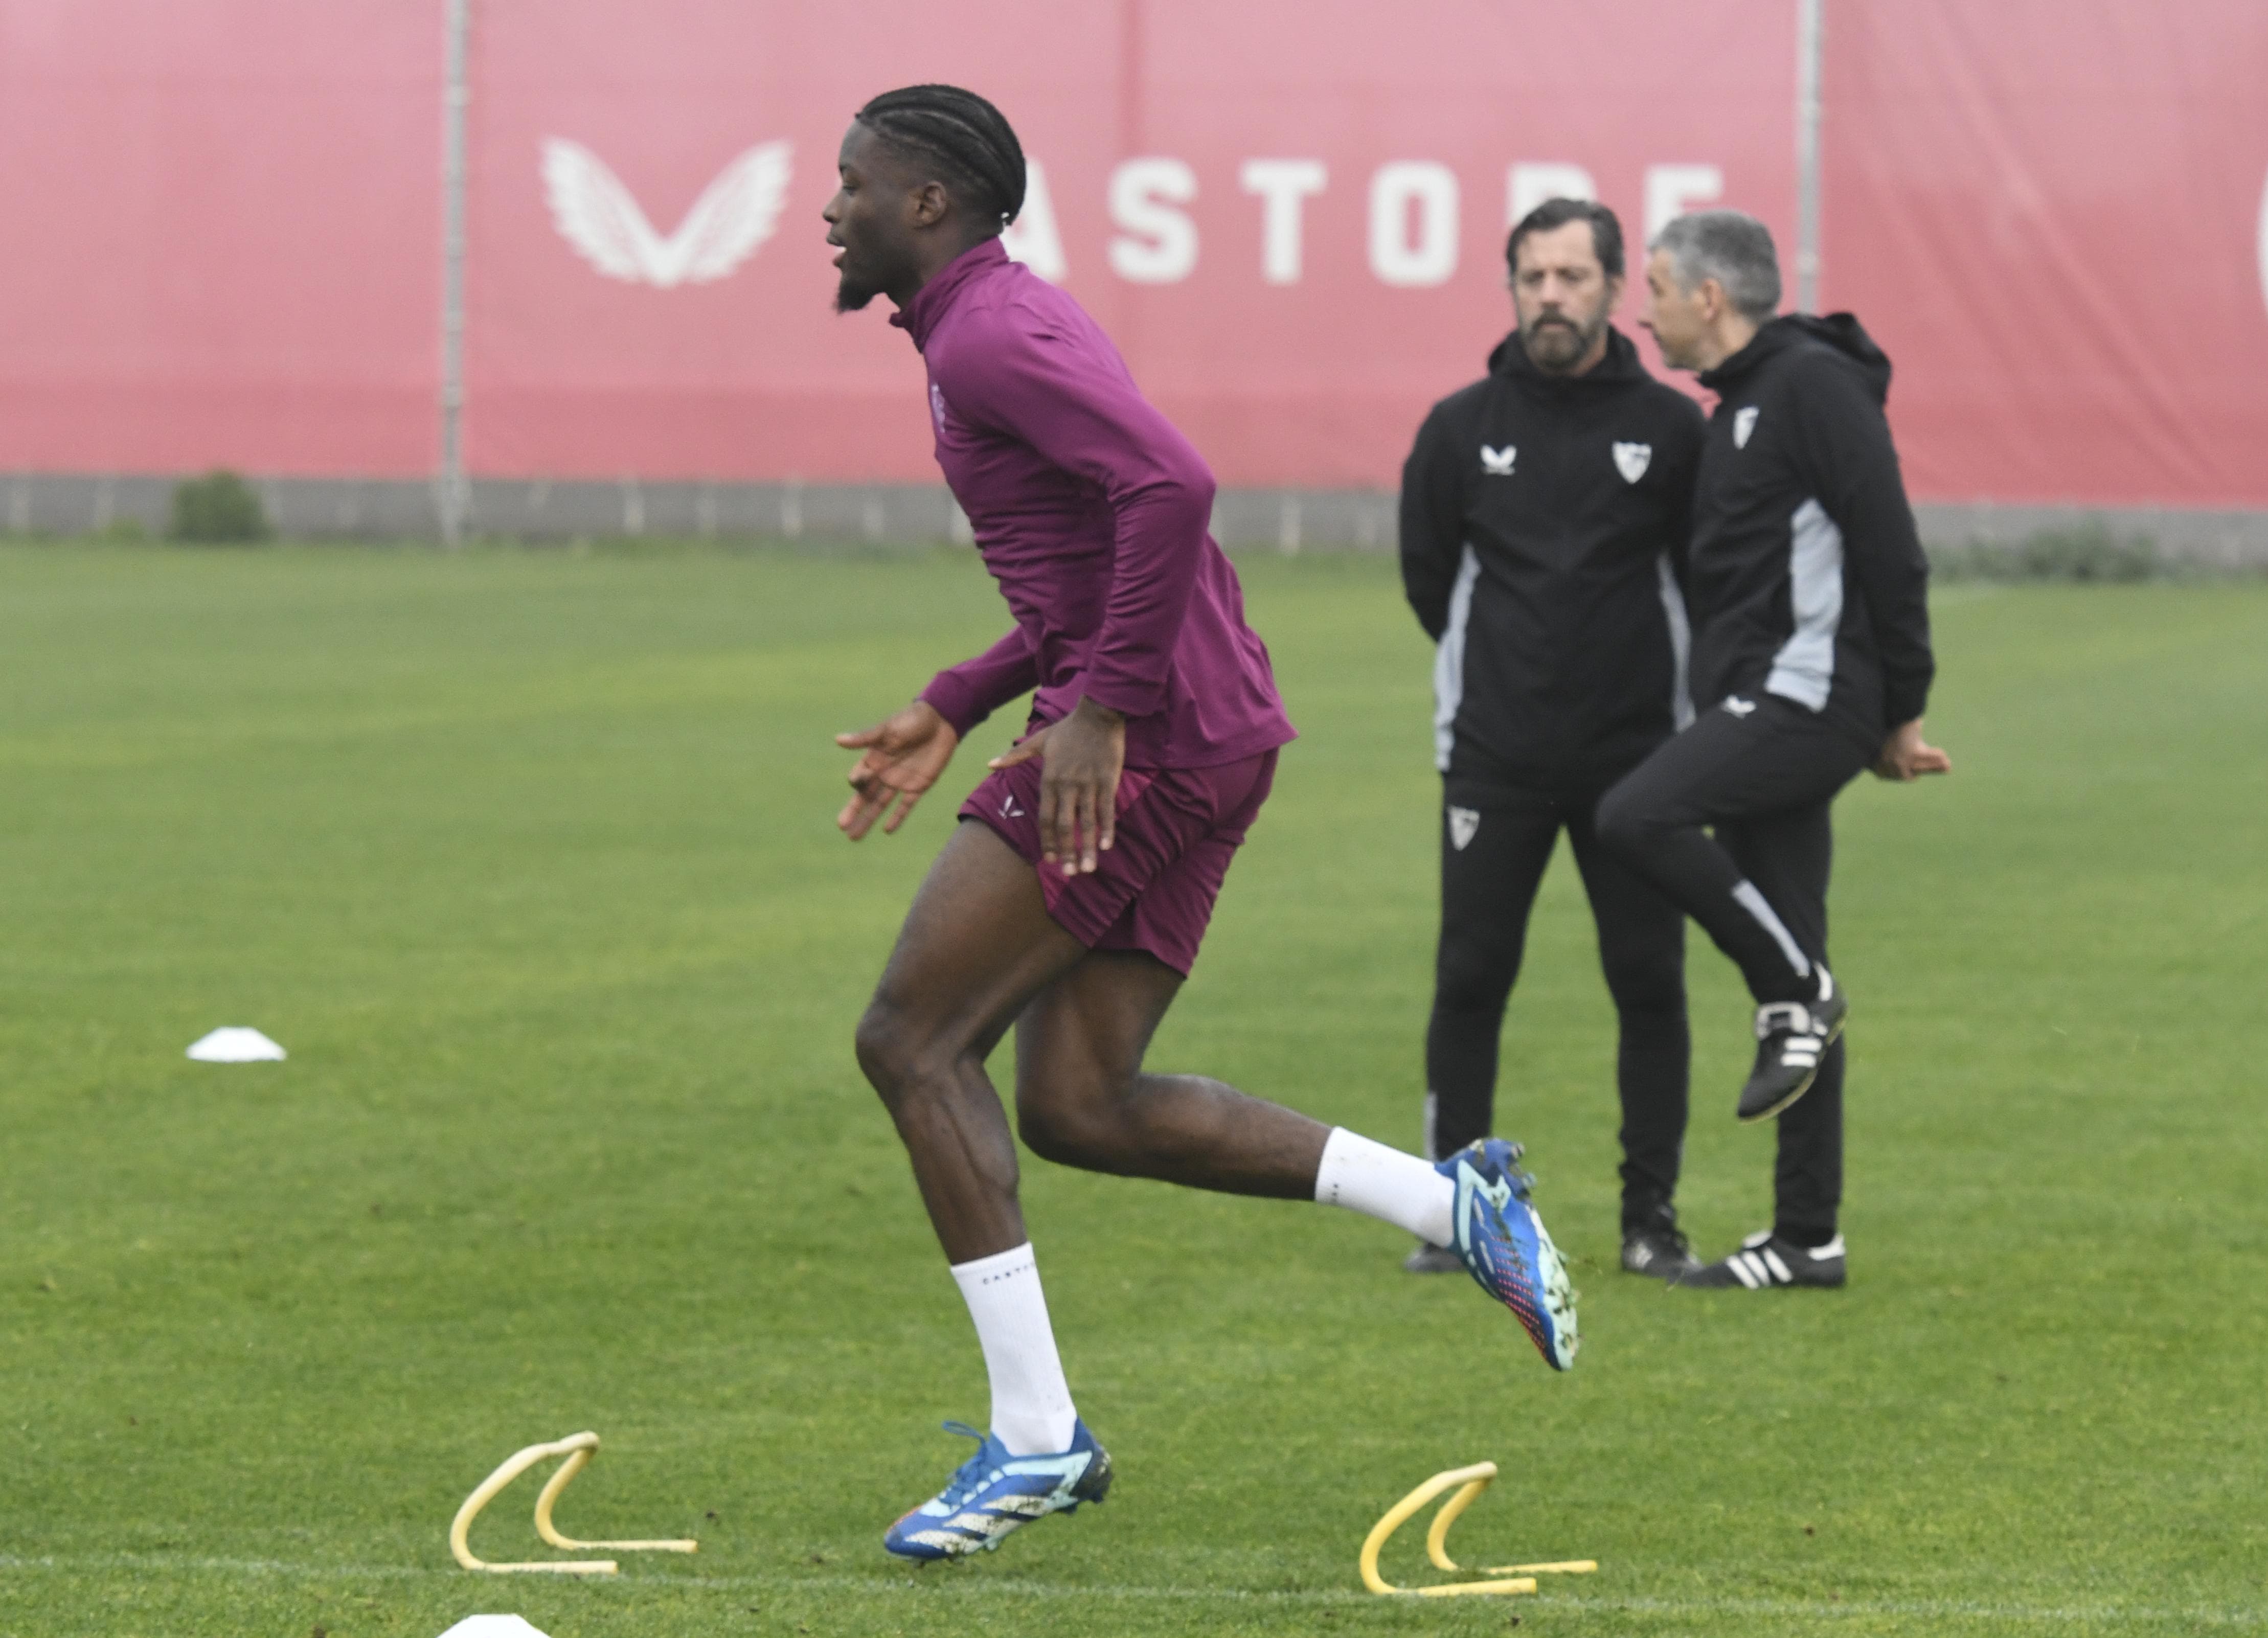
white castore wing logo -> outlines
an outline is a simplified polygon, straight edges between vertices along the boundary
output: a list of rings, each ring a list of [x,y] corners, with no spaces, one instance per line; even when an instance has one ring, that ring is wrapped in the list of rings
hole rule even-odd
[[[1507,444],[1499,450],[1483,444],[1479,449],[1484,473],[1490,475],[1512,475],[1516,459],[1516,446]]]
[[[1744,448],[1753,432],[1760,412],[1758,407],[1742,408],[1736,411],[1734,424],[1734,435],[1736,449]]]
[[[542,176],[555,226],[573,248],[606,277],[663,288],[717,281],[731,274],[770,237],[785,199],[792,144],[783,140],[754,146],[735,158],[700,195],[674,234],[657,234],[632,195],[594,153],[575,142],[552,137],[542,143]]]
[[[1468,847],[1476,833],[1481,816],[1480,811],[1452,805],[1447,809],[1451,841],[1455,850],[1462,851]]]
[[[1638,443],[1617,442],[1612,445],[1615,464],[1626,482],[1634,485],[1640,480],[1650,464],[1651,444]]]

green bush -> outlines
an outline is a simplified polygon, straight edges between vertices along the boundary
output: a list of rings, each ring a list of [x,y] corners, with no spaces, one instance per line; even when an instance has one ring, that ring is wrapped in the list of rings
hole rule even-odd
[[[2117,536],[2101,519],[2089,519],[2069,528],[2040,530],[2013,544],[1972,540],[1963,546],[1938,548],[1931,553],[1933,568],[1946,577],[1994,580],[2112,583],[2146,581],[2169,571],[2152,540],[2145,535]]]
[[[272,532],[261,496],[242,476],[226,469],[217,469],[196,478],[182,481],[173,492],[167,536],[177,541],[209,543],[249,542],[269,539]]]

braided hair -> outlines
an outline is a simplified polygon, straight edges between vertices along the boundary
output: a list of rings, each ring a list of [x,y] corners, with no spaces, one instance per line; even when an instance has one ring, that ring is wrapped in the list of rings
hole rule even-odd
[[[1027,163],[1016,134],[998,110],[984,98],[955,86],[932,84],[893,90],[873,98],[857,113],[856,120],[901,151],[934,164],[952,191],[968,202],[976,219],[1005,226],[1012,222],[1024,205]]]

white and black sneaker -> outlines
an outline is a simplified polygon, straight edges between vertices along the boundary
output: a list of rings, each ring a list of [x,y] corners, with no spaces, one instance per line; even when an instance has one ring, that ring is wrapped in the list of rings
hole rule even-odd
[[[1620,1255],[1623,1271],[1672,1282],[1701,1271],[1704,1267],[1691,1251],[1685,1235],[1673,1225],[1652,1224],[1625,1230]]]
[[[1670,1283],[1683,1287],[1769,1289],[1786,1287],[1841,1288],[1846,1280],[1845,1241],[1839,1233],[1823,1245],[1807,1249],[1766,1230],[1746,1237],[1740,1249],[1724,1260],[1673,1279]]]
[[[1847,999],[1824,966],[1819,966],[1819,995],[1812,1002],[1767,1003],[1756,1010],[1755,1030],[1759,1044],[1754,1068],[1741,1093],[1737,1112],[1740,1121],[1751,1124],[1779,1115],[1812,1088],[1824,1052],[1842,1033],[1848,1010]]]

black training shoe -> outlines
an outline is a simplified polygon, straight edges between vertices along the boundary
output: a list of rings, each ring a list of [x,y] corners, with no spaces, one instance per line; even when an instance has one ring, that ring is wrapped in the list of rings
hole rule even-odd
[[[1767,1289],[1784,1287],[1839,1288],[1846,1283],[1845,1242],[1839,1233],[1824,1245],[1808,1250],[1766,1230],[1746,1237],[1741,1249],[1722,1260],[1672,1279],[1671,1284],[1681,1287]]]
[[[1700,1271],[1703,1266],[1690,1250],[1686,1237],[1674,1226],[1651,1225],[1627,1230],[1623,1238],[1621,1259],[1623,1271],[1674,1282],[1683,1277]]]
[[[1404,1271],[1415,1274],[1463,1273],[1466,1265],[1453,1248],[1437,1246],[1421,1240],[1417,1248],[1402,1262]]]
[[[1754,1026],[1759,1043],[1755,1066],[1741,1093],[1737,1110],[1739,1120],[1752,1124],[1780,1114],[1812,1088],[1824,1052],[1842,1032],[1849,1009],[1846,998],[1823,966],[1818,968],[1821,995],[1814,1002],[1768,1003],[1757,1008]]]

